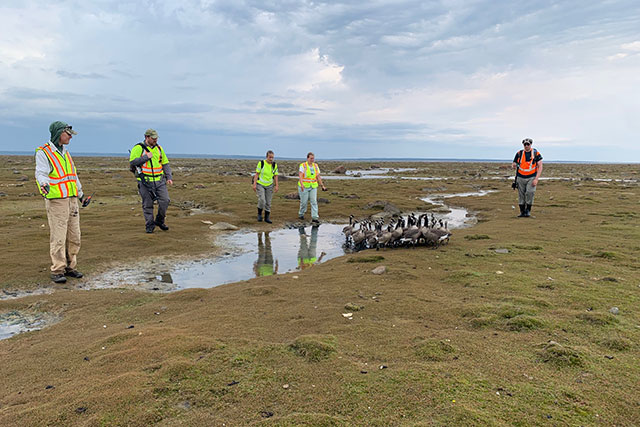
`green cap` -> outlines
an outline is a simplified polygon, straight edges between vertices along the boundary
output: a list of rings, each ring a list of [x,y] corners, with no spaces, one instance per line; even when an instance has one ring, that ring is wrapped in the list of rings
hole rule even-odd
[[[158,138],[158,134],[156,130],[152,129],[147,129],[144,135],[155,139]]]

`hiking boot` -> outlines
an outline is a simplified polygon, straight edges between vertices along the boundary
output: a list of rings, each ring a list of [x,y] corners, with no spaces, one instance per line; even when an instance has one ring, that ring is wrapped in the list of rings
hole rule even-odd
[[[153,226],[151,227],[146,227],[146,233],[149,233],[150,234],[154,232],[154,228]]]
[[[262,213],[262,209],[258,208],[257,211],[258,209],[257,220],[258,222],[262,222],[263,220]]]
[[[55,283],[66,283],[67,279],[64,274],[53,274],[53,272],[50,276],[52,281]]]
[[[525,205],[526,204],[521,204],[519,205],[520,211],[520,215],[517,216],[519,217],[526,217],[525,212],[526,214]]]
[[[319,225],[320,223],[319,219],[315,218],[316,219],[312,219],[312,224],[315,225]]]
[[[64,276],[70,277],[73,278],[78,278],[78,279],[83,277],[83,274],[75,269],[65,270]]]
[[[298,216],[299,220],[304,220],[304,215],[300,215]]]
[[[526,217],[530,217],[531,216],[530,213],[532,206],[531,204],[526,204],[524,216]]]
[[[169,230],[169,227],[163,222],[165,221],[161,222],[156,219],[154,222],[154,224],[160,228],[161,230],[165,231]]]
[[[265,222],[270,224],[273,222],[270,219],[270,213],[269,211],[265,211],[265,215],[264,220]]]

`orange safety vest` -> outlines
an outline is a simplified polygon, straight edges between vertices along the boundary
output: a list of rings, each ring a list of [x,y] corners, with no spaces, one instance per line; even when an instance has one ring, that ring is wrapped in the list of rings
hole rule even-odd
[[[537,172],[538,168],[538,163],[534,160],[538,153],[536,149],[531,149],[531,157],[529,162],[526,161],[526,156],[524,150],[520,150],[520,158],[518,168],[520,174],[524,176],[529,176],[533,175]]]
[[[48,199],[56,199],[74,197],[78,196],[77,185],[77,175],[74,163],[68,151],[62,156],[57,150],[52,148],[49,143],[37,148],[35,151],[42,150],[49,161],[51,168],[49,175],[49,192],[45,195],[38,185],[41,194]]]
[[[318,186],[317,178],[319,171],[317,164],[313,162],[313,168],[309,168],[307,162],[305,162],[300,165],[304,168],[304,171],[302,179],[302,183],[305,188],[317,188]],[[300,186],[300,182],[298,182],[298,186]]]

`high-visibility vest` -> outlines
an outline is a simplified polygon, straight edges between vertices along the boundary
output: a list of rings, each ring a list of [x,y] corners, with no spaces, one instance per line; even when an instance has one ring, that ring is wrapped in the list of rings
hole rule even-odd
[[[278,170],[277,165],[275,161],[270,164],[264,160],[261,160],[257,166],[256,171],[259,175],[257,183],[266,187],[271,185],[273,182],[274,176],[278,175]]]
[[[153,147],[146,147],[152,155],[151,159],[141,165],[142,174],[147,182],[152,182],[159,181],[164,177],[163,164],[169,163],[165,153],[160,144]],[[138,157],[143,153],[143,148],[140,146],[140,154],[134,153],[134,150],[141,145],[139,144],[132,149],[132,158]],[[140,177],[136,178],[140,181]]]
[[[304,188],[317,188],[318,186],[317,178],[319,171],[317,164],[313,162],[313,168],[308,167],[307,161],[299,165],[304,168],[303,176],[302,181]],[[300,182],[298,182],[298,186],[300,186]]]
[[[48,199],[58,199],[72,197],[77,197],[78,193],[77,188],[77,175],[75,166],[71,157],[67,150],[64,156],[60,154],[58,150],[53,148],[50,143],[37,148],[35,151],[42,150],[49,161],[51,168],[49,175],[49,192],[45,195],[39,185],[38,187],[41,194]]]
[[[529,176],[533,175],[537,172],[538,168],[538,163],[534,160],[538,153],[536,149],[532,149],[531,154],[530,161],[527,162],[525,152],[524,150],[520,150],[520,156],[518,168],[520,174],[524,176]]]

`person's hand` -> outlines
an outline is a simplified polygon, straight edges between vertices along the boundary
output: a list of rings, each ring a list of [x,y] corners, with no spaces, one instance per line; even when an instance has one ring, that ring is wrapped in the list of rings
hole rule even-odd
[[[535,187],[537,186],[538,182],[538,178],[534,178],[534,180],[532,182],[532,186]]]
[[[323,184],[322,189],[322,191],[327,191],[327,189]]]
[[[253,191],[256,192],[257,192],[257,183],[254,182],[252,185]]]
[[[172,179],[168,179],[167,182],[168,184],[173,185],[173,180]]]
[[[277,193],[279,188],[277,184],[274,189],[274,192]]]
[[[40,186],[40,188],[43,194],[48,194],[50,188],[49,184],[44,184]]]

